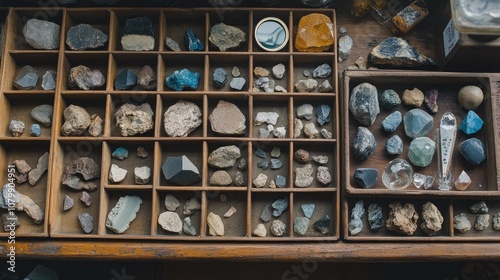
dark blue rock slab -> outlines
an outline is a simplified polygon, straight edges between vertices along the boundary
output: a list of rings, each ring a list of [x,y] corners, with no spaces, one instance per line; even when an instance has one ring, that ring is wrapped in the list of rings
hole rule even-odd
[[[71,27],[67,33],[66,43],[71,50],[79,50],[97,49],[105,46],[108,41],[108,37],[105,33],[98,29],[94,28],[88,24],[79,24]]]
[[[459,148],[460,152],[470,164],[474,165],[478,165],[486,159],[486,153],[484,144],[478,139],[476,138],[471,138],[466,140],[461,143]]]
[[[378,170],[374,168],[357,168],[354,174],[354,179],[361,187],[366,188],[370,188],[374,186],[377,182],[378,178]]]
[[[129,69],[123,69],[117,76],[115,80],[114,85],[116,90],[125,90],[133,88],[137,83],[137,76]]]

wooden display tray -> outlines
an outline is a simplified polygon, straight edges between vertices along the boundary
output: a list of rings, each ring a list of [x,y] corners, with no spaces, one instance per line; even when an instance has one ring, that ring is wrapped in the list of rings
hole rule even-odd
[[[56,9],[48,19],[62,26],[59,50],[34,50],[24,40],[22,33],[23,21],[37,15],[40,10],[35,8],[11,8],[7,17],[6,42],[2,60],[0,126],[0,161],[5,163],[22,156],[33,166],[42,148],[50,153],[49,173],[43,176],[47,184],[34,186],[47,191],[28,193],[44,206],[47,216],[44,224],[29,230],[21,225],[16,233],[20,236],[114,240],[118,239],[196,241],[336,241],[340,234],[340,184],[339,117],[336,44],[331,51],[320,53],[302,53],[293,48],[298,22],[302,16],[315,12],[327,15],[335,23],[335,11],[327,9],[240,9],[112,8]],[[245,172],[248,187],[217,187],[209,185],[209,179],[215,170],[207,165],[208,154],[220,146],[239,145],[249,167]],[[92,206],[86,207],[79,200],[79,193],[71,190],[60,183],[65,164],[83,156],[92,157],[101,168],[98,190],[91,192]],[[164,198],[167,193],[175,194],[181,202],[178,212],[183,219],[182,206],[186,200],[194,196],[199,198],[202,209],[191,217],[197,231],[197,236],[170,234],[164,231],[158,223],[158,215],[165,211]],[[294,168],[300,166],[292,157],[297,148],[305,148],[314,155],[327,154],[330,159],[328,164],[333,180],[327,187],[320,187],[316,179],[311,188],[302,189],[293,187]],[[332,108],[331,122],[322,126],[332,132],[333,139],[293,138],[295,109],[305,103],[314,105],[327,104]],[[123,137],[117,132],[113,115],[120,105],[127,102],[137,104],[148,102],[155,113],[155,125],[153,130],[141,136]],[[179,138],[168,137],[163,128],[163,115],[167,108],[180,100],[190,100],[202,109],[202,125],[187,137]],[[220,100],[226,100],[237,105],[246,117],[247,132],[241,137],[226,137],[218,135],[211,130],[208,117]],[[145,15],[154,23],[155,47],[153,51],[136,52],[121,50],[120,40],[125,19]],[[91,114],[97,113],[104,121],[103,135],[96,137],[87,135],[76,137],[62,136],[63,110],[71,104],[82,106]],[[275,53],[262,51],[253,40],[254,26],[260,19],[268,16],[278,17],[289,25],[290,39],[284,49]],[[261,172],[273,176],[279,173],[269,169],[262,171],[256,165],[255,149],[263,145],[268,154],[274,146],[281,147],[280,159],[284,165],[279,171],[287,178],[287,187],[282,189],[258,189],[251,187],[253,179]],[[291,201],[288,210],[280,217],[287,225],[287,234],[283,237],[273,237],[269,231],[270,223],[265,224],[268,231],[267,238],[254,237],[251,233],[257,224],[262,206],[285,196]],[[200,171],[202,181],[192,186],[175,186],[166,182],[160,169],[167,156],[177,156],[186,154]],[[28,132],[17,138],[10,136],[7,129],[9,120],[15,116],[25,121],[29,129],[31,108],[40,104],[52,104],[54,108],[53,125],[44,129],[40,138],[30,137]],[[115,234],[105,227],[106,217],[119,198],[127,194],[139,195],[143,201],[136,218],[124,234]],[[110,36],[105,47],[97,50],[77,51],[70,50],[65,43],[67,31],[71,26],[87,22]],[[210,46],[208,39],[211,26],[221,21],[238,27],[247,33],[247,42],[238,51],[221,52]],[[57,87],[54,91],[13,89],[12,83],[18,71],[26,64],[32,65],[42,75],[47,70],[57,70]],[[136,75],[145,64],[151,65],[157,75],[158,85],[154,91],[129,90],[119,91],[114,89],[114,79],[123,68],[130,68]],[[334,90],[329,93],[295,93],[294,85],[305,69],[311,71],[322,63],[331,64],[333,72],[329,80]],[[279,62],[286,65],[285,78],[275,81],[287,89],[288,93],[274,93],[252,92],[254,66],[262,66],[269,70]],[[81,64],[100,70],[106,78],[106,85],[101,89],[88,91],[69,89],[67,78],[70,68]],[[280,113],[279,124],[287,128],[287,136],[283,139],[272,138],[264,140],[258,137],[258,127],[252,123],[255,116],[260,111],[275,111]],[[200,84],[197,90],[177,92],[166,87],[164,78],[181,67],[200,72]],[[215,68],[224,67],[230,73],[233,65],[238,66],[247,84],[242,92],[230,91],[228,86],[218,90],[212,86],[212,73]],[[294,215],[302,215],[300,205],[309,202],[316,203],[316,209],[306,236],[299,236],[293,232]],[[212,211],[222,217],[227,234],[221,237],[209,237],[206,216]],[[186,50],[183,44],[183,36],[186,28],[193,28],[206,47],[203,51],[191,52]],[[146,165],[152,169],[152,182],[148,185],[136,185],[133,181],[133,167]],[[125,181],[119,184],[111,184],[108,179],[109,169],[112,163],[117,163],[129,172]],[[84,211],[93,215],[95,230],[90,234],[84,234],[78,223],[77,214]],[[323,235],[314,232],[312,224],[327,213],[333,219],[330,233]],[[119,162],[110,155],[119,145],[129,149],[129,158]],[[181,44],[181,52],[168,51],[163,44],[167,35]],[[63,196],[67,194],[75,200],[75,206],[67,212],[62,211]],[[145,160],[135,157],[135,150],[139,145],[145,147],[150,156]],[[237,213],[227,220],[221,216],[232,206],[237,207]],[[31,223],[30,218],[21,214],[21,224]],[[227,202],[219,201],[220,193],[229,197]],[[237,170],[233,168],[227,171],[233,175]],[[7,175],[2,169],[0,179]]]
[[[490,218],[490,227],[484,232],[472,230],[464,234],[459,233],[453,229],[453,217],[462,212],[467,213],[474,227],[475,215],[467,211],[468,205],[484,199],[490,207],[489,213],[491,217],[499,211],[495,199],[500,196],[500,168],[497,161],[498,157],[499,127],[497,115],[499,110],[498,91],[498,76],[491,74],[401,71],[346,71],[344,81],[344,99],[342,111],[344,120],[343,131],[345,137],[343,158],[347,161],[344,170],[345,198],[343,205],[343,235],[346,240],[363,241],[367,240],[382,241],[483,241],[500,240],[500,233],[493,231]],[[402,190],[386,189],[382,182],[383,170],[389,161],[395,158],[407,158],[408,148],[411,141],[405,134],[402,123],[394,133],[385,133],[381,127],[382,120],[393,111],[398,110],[404,115],[410,108],[402,104],[390,112],[382,109],[375,122],[369,128],[377,141],[377,147],[372,156],[363,162],[356,161],[352,153],[352,141],[359,125],[348,109],[349,97],[353,88],[365,81],[376,86],[380,94],[383,90],[393,88],[401,97],[404,90],[416,87],[424,92],[432,87],[439,91],[438,103],[439,111],[434,116],[434,129],[438,126],[442,114],[447,111],[453,112],[459,125],[468,112],[459,106],[457,99],[458,90],[465,85],[476,85],[482,88],[485,95],[483,103],[476,111],[484,121],[483,128],[476,134],[469,136],[460,131],[457,132],[457,140],[454,150],[452,170],[455,180],[462,170],[466,170],[473,182],[466,191],[459,191],[453,188],[449,191],[438,191],[437,180],[431,189],[416,188],[413,184]],[[377,232],[370,231],[366,217],[364,221],[364,228],[358,235],[350,236],[348,229],[350,214],[355,203],[360,200],[364,200],[366,210],[370,203],[378,203],[383,207],[384,223],[387,218],[390,203],[398,201],[404,204],[408,202],[414,205],[420,217],[418,226],[421,222],[421,206],[429,200],[438,207],[444,218],[443,229],[431,238],[419,229],[411,236],[404,236],[386,231],[385,226]],[[477,137],[485,144],[487,160],[478,166],[469,165],[458,151],[461,142],[472,137]],[[356,168],[367,167],[377,168],[379,172],[378,182],[372,188],[366,189],[358,186],[353,177]],[[403,139],[404,147],[403,154],[399,156],[388,156],[385,151],[385,143],[392,135],[398,135]],[[435,155],[432,164],[425,168],[414,167],[414,171],[429,176],[437,177],[437,156]],[[431,140],[435,134],[435,129],[429,133]],[[424,104],[421,109],[428,111]]]

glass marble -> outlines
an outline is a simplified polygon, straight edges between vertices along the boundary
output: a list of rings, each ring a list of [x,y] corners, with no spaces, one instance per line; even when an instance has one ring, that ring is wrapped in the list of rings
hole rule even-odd
[[[403,189],[409,186],[413,181],[413,169],[411,165],[405,160],[400,158],[398,158],[389,162],[385,168],[382,175],[382,181],[386,188],[391,189]]]

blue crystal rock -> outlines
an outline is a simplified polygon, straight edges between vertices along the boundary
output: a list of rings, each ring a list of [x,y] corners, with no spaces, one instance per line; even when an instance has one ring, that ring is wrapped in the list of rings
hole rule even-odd
[[[374,152],[377,144],[375,138],[371,132],[366,128],[360,126],[356,135],[353,142],[354,154],[355,158],[361,161],[368,159]]]
[[[386,117],[382,122],[382,127],[385,131],[390,132],[394,132],[402,122],[402,115],[399,111],[395,111]]]
[[[387,140],[386,145],[386,150],[387,154],[392,155],[399,155],[403,153],[403,142],[401,138],[397,135],[393,135],[390,139]]]
[[[259,148],[257,148],[255,152],[255,155],[261,158],[265,159],[267,156],[266,152],[263,150]]]
[[[129,89],[133,87],[137,84],[137,76],[129,69],[123,69],[118,75],[115,80],[114,85],[116,90],[125,90]]]
[[[177,91],[181,91],[185,88],[188,88],[194,90],[198,89],[198,84],[200,76],[200,73],[196,72],[192,72],[186,68],[181,70],[177,70],[165,79],[167,86],[172,89]]]
[[[230,83],[230,88],[234,90],[241,91],[245,85],[246,84],[246,80],[244,78],[240,77],[235,77],[237,78],[233,78]]]
[[[213,81],[214,87],[218,89],[223,88],[227,81],[227,71],[223,68],[217,68],[214,70],[213,77]]]
[[[459,127],[460,130],[469,135],[478,132],[482,127],[484,122],[483,121],[474,111],[470,110],[467,115],[466,117],[461,123]]]
[[[357,183],[364,188],[369,188],[373,187],[376,183],[378,179],[378,170],[374,168],[357,168],[354,174],[354,178],[356,182]]]
[[[471,138],[462,142],[459,148],[460,152],[466,159],[469,163],[474,165],[478,165],[486,159],[486,155],[485,148],[484,144],[478,139],[476,138]]]
[[[368,219],[370,226],[371,231],[376,231],[383,227],[384,221],[383,223],[382,207],[381,205],[374,203],[375,204],[370,204],[368,208]]]
[[[305,217],[310,219],[312,216],[314,212],[315,208],[315,204],[311,203],[306,203],[308,204],[303,204],[302,203],[301,208]]]
[[[329,122],[330,120],[330,114],[331,110],[330,106],[329,106],[325,104],[320,104],[316,109],[317,122],[321,125],[325,125],[324,124]]]
[[[278,188],[281,188],[286,187],[286,179],[285,177],[280,175],[276,175],[275,179],[275,183]]]
[[[198,37],[194,32],[195,31],[191,28],[188,28],[186,32],[184,38],[185,43],[186,47],[189,51],[202,51],[204,50],[204,46],[203,44]]]
[[[39,137],[41,134],[41,128],[39,124],[32,124],[30,130],[30,135],[37,137]]]
[[[260,159],[257,164],[257,167],[262,169],[264,170],[268,168],[269,166],[269,161],[268,161],[264,159]]]
[[[112,156],[113,157],[118,159],[121,160],[128,158],[129,153],[127,149],[123,147],[119,147],[113,151]]]
[[[413,139],[409,146],[408,157],[412,164],[416,165],[414,166],[424,167],[428,166],[431,162],[436,149],[436,142],[431,139],[427,137],[418,137]]]
[[[289,201],[287,197],[281,199],[279,199],[273,202],[272,206],[273,210],[273,215],[274,217],[278,217],[287,209],[289,205]]]
[[[278,159],[271,159],[271,169],[276,170],[276,169],[280,169],[283,165],[281,161]]]
[[[429,133],[433,126],[433,117],[426,112],[420,109],[413,109],[405,114],[404,119],[404,126],[407,137],[414,138],[426,136]]]

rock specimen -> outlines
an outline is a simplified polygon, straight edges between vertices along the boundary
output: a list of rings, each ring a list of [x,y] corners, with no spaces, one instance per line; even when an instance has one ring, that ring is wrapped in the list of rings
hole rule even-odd
[[[241,158],[237,166],[237,168],[241,170],[245,170],[247,167],[247,163],[245,159],[246,158]]]
[[[295,217],[294,220],[294,232],[300,235],[305,235],[307,232],[309,225],[310,220],[306,217]]]
[[[28,216],[32,218],[35,224],[39,224],[43,223],[44,219],[44,212],[29,196],[16,192],[19,198],[18,202],[15,205],[15,210],[18,211],[24,211]],[[5,200],[5,186],[4,188],[4,202]]]
[[[246,186],[246,179],[242,172],[240,172],[238,171],[235,176],[234,181],[236,186]]]
[[[308,163],[310,160],[310,156],[309,152],[303,149],[297,149],[295,153],[294,154],[294,158],[297,162],[302,163]]]
[[[433,126],[433,117],[426,112],[420,109],[412,109],[405,114],[403,119],[404,123],[405,132],[408,137],[413,138],[421,137],[425,136],[429,133]]]
[[[276,159],[271,159],[271,169],[276,170],[276,169],[280,169],[283,165],[283,164],[280,160]]]
[[[106,227],[116,233],[120,234],[124,232],[128,229],[130,224],[136,217],[137,212],[140,210],[140,206],[142,203],[142,199],[138,196],[133,196],[125,195],[127,196],[120,197],[118,201],[111,211],[108,213],[106,221]]]
[[[91,120],[90,116],[87,111],[83,108],[79,106],[73,105],[69,105],[64,111],[63,115],[65,120],[61,129],[62,135],[67,136],[79,136],[83,134],[91,124]]]
[[[270,72],[266,69],[262,67],[257,66],[257,67],[254,68],[254,74],[257,78],[266,77],[268,76]]]
[[[220,89],[220,88],[224,87],[227,81],[227,73],[225,69],[223,68],[216,68],[213,73],[213,79],[212,77],[213,84],[216,89]]]
[[[202,122],[201,118],[202,116],[201,109],[194,103],[189,101],[181,100],[175,104],[169,107],[164,114],[164,128],[167,135],[171,137],[186,137],[200,126]]]
[[[313,106],[310,104],[304,104],[297,107],[296,112],[298,118],[302,118],[307,120],[311,120],[313,116]]]
[[[304,134],[309,138],[314,139],[312,138],[316,138],[319,136],[319,132],[314,123],[306,123],[304,126]]]
[[[79,65],[70,69],[70,73],[68,77],[68,84],[71,89],[79,89],[83,90],[98,89],[105,85],[105,78],[103,74],[97,69],[93,70],[83,65]]]
[[[264,205],[261,211],[260,218],[262,221],[266,223],[270,221],[272,217],[271,208],[271,206],[269,205]]]
[[[410,68],[429,66],[434,66],[435,64],[433,60],[421,54],[404,39],[397,37],[389,37],[384,40],[378,45],[372,49],[369,55],[369,61],[376,65],[383,66]]]
[[[212,212],[210,212],[207,217],[207,224],[209,228],[209,232],[208,233],[213,236],[224,236],[225,232],[224,227],[224,225],[221,218],[217,215]]]
[[[162,166],[162,171],[164,176],[166,180],[174,184],[186,186],[200,181],[201,179],[199,171],[197,167],[184,155],[180,157],[168,157],[165,161]]]
[[[137,77],[130,69],[126,68],[121,71],[117,76],[114,83],[115,90],[125,90],[133,88],[137,83]]]
[[[71,50],[79,50],[77,51],[92,49],[97,49],[105,46],[108,40],[108,36],[100,30],[95,28],[88,24],[79,24],[71,27],[67,33],[66,39],[66,43]]]
[[[246,83],[246,80],[242,77],[235,77],[237,78],[233,78],[230,83],[230,88],[233,90],[242,91]]]
[[[114,158],[116,158],[120,160],[124,160],[124,159],[128,158],[129,153],[127,149],[123,147],[117,147],[119,148],[115,149],[111,155]]]
[[[123,35],[121,39],[121,43],[123,50],[136,51],[149,51],[154,49],[155,45],[155,41],[152,22],[149,18],[145,17],[137,17],[135,18],[127,19],[123,31]]]
[[[374,152],[377,144],[375,139],[372,133],[366,128],[360,126],[356,135],[353,141],[354,155],[356,159],[360,161],[364,161],[370,157]]]
[[[431,139],[427,137],[417,137],[411,141],[408,152],[408,157],[412,164],[416,165],[414,166],[424,167],[428,166],[432,161],[436,148],[436,143]]]
[[[299,167],[295,169],[295,186],[300,188],[304,188],[309,187],[312,185],[314,179],[312,175],[313,175],[314,170],[311,164],[308,164],[303,167]]]
[[[267,153],[263,150],[261,148],[257,148],[255,151],[255,155],[261,158],[266,159],[267,155]]]
[[[195,213],[195,211],[196,211],[201,209],[201,205],[197,198],[195,197],[193,197],[186,202],[183,209],[183,214],[187,216],[189,216]]]
[[[52,123],[53,110],[53,106],[47,104],[43,104],[35,107],[31,110],[31,117],[35,120],[47,127],[50,127]]]
[[[16,76],[13,82],[13,85],[16,89],[21,90],[31,90],[36,89],[36,87],[39,77],[38,73],[32,66],[28,65],[27,65],[22,68],[21,69]]]
[[[264,224],[259,223],[256,227],[252,232],[252,235],[259,237],[265,237],[267,235],[267,231],[264,225]]]
[[[378,95],[376,87],[368,83],[363,83],[355,87],[352,91],[349,102],[349,108],[355,119],[363,125],[365,126],[369,126],[374,123],[377,116],[380,112],[378,100]]]
[[[258,161],[257,166],[259,168],[264,170],[268,168],[269,166],[269,161],[265,160],[266,159],[262,159]]]
[[[33,186],[37,184],[41,179],[43,175],[47,170],[48,168],[49,158],[49,154],[50,153],[46,152],[38,159],[37,166],[36,168],[31,170],[28,174],[28,180],[31,186]]]
[[[317,175],[316,177],[318,181],[324,185],[328,185],[332,180],[331,175],[329,171],[328,167],[324,166],[319,166],[317,169]]]
[[[273,147],[271,151],[270,156],[273,158],[279,158],[281,154],[281,150],[280,147]]]
[[[354,174],[354,179],[357,184],[364,188],[370,188],[374,186],[377,182],[378,178],[378,170],[374,168],[357,168]]]
[[[333,24],[330,18],[325,15],[317,13],[310,13],[300,19],[297,29],[297,34],[295,42],[295,47],[298,51],[305,52],[317,52],[328,51],[334,43],[334,35]]]
[[[264,123],[270,124],[275,126],[279,117],[279,114],[275,112],[258,112],[254,120],[254,124],[256,125],[260,125]]]
[[[382,94],[380,95],[379,100],[380,107],[381,107],[386,110],[391,110],[395,108],[401,104],[401,100],[399,96],[395,91],[391,89],[386,89],[388,90],[384,90]]]
[[[103,130],[103,121],[97,114],[93,114],[91,117],[91,123],[88,129],[89,134],[95,137],[96,137],[100,136]]]
[[[109,174],[109,180],[113,183],[118,183],[122,182],[125,178],[128,172],[126,169],[121,168],[117,165],[116,164],[112,164]]]
[[[79,213],[78,216],[79,223],[83,231],[88,234],[92,232],[94,228],[93,222],[93,218],[90,214],[86,213]]]
[[[143,159],[148,157],[149,155],[145,148],[141,146],[139,146],[136,151],[136,156]]]
[[[484,94],[480,87],[470,85],[468,86],[462,87],[459,91],[458,96],[458,100],[459,104],[467,110],[474,110],[480,106],[484,98]]]
[[[460,152],[469,163],[473,165],[478,165],[486,159],[486,153],[484,144],[478,139],[476,138],[471,138],[464,141],[460,144],[459,150]]]
[[[184,219],[183,228],[183,232],[188,235],[192,236],[196,236],[196,230],[192,222],[190,217],[185,217]]]
[[[215,150],[211,152],[208,158],[208,164],[213,167],[222,168],[227,168],[231,167],[235,165],[237,159],[241,157],[241,151],[237,146],[233,145],[226,146],[220,147]]]
[[[240,29],[236,27],[224,24],[225,23],[218,23],[211,27],[209,39],[210,43],[217,47],[221,51],[226,51],[235,50],[239,48],[246,40],[246,34]]]
[[[140,71],[137,78],[137,84],[141,89],[148,90],[155,90],[157,86],[157,81],[156,76],[153,69],[149,65],[145,65]]]
[[[219,170],[215,172],[214,172],[211,177],[209,181],[210,185],[219,186],[227,186],[232,184],[232,182],[233,182],[231,177],[227,171],[223,170]]]
[[[150,180],[151,176],[151,170],[149,167],[145,166],[141,167],[135,167],[134,170],[134,180],[136,184],[143,185],[148,184]]]
[[[441,229],[443,221],[444,221],[443,217],[438,209],[435,205],[430,202],[426,202],[422,207],[422,215],[423,221],[420,226],[421,229],[430,236],[434,235]]]
[[[490,216],[489,214],[480,214],[476,219],[475,223],[474,228],[479,231],[483,231],[488,228],[489,224]]]
[[[317,87],[318,83],[316,80],[312,79],[309,79],[305,80],[298,80],[296,84],[295,85],[297,92],[311,92]]]
[[[331,222],[331,218],[328,216],[330,215],[325,215],[325,216],[315,222],[313,226],[315,230],[321,233],[322,234],[327,234],[330,230]]]
[[[312,216],[314,212],[315,208],[315,204],[309,203],[311,204],[305,204],[301,205],[301,208],[303,213],[305,217],[310,219]]]
[[[469,135],[478,132],[482,127],[484,122],[483,121],[474,111],[470,110],[471,111],[468,111],[467,115],[460,124],[459,129],[463,131],[464,133]]]
[[[233,77],[238,77],[242,74],[241,73],[238,67],[237,66],[233,66],[231,73]]]
[[[82,201],[88,208],[91,204],[91,198],[90,194],[85,191],[83,191],[80,196],[80,201]]]
[[[279,217],[285,211],[286,211],[289,205],[289,201],[287,197],[285,197],[281,199],[278,199],[272,203],[273,212],[273,216],[275,217]]]
[[[378,204],[374,203],[375,204],[370,204],[368,208],[368,220],[370,227],[371,231],[376,231],[383,227],[382,207]]]
[[[13,163],[15,166],[18,172],[22,174],[27,174],[32,169],[27,162],[23,159],[19,160],[15,160]]]
[[[154,113],[149,103],[144,103],[140,105],[136,105],[128,103],[121,106],[114,114],[116,121],[116,126],[120,132],[121,136],[133,136],[139,134],[143,134],[150,130],[154,128],[154,121],[153,117]]]
[[[31,46],[36,49],[43,49],[47,50],[58,49],[59,45],[60,37],[60,25],[55,23],[43,20],[35,19],[29,19],[26,23],[23,28],[23,35],[27,43]]]
[[[320,84],[318,89],[320,93],[321,92],[324,93],[333,91],[333,88],[328,80],[325,80],[324,82]]]
[[[313,70],[313,77],[316,78],[326,78],[330,76],[332,72],[332,70],[331,66],[325,63],[323,64],[322,64]]]
[[[81,178],[85,181],[89,181],[98,178],[100,175],[100,170],[99,166],[95,163],[93,159],[86,157],[82,157],[66,165],[62,177],[62,184],[76,190],[83,190],[94,191],[97,187],[96,183],[90,182],[82,182]]]
[[[283,222],[279,220],[273,220],[272,224],[271,225],[271,232],[274,236],[279,237],[285,235],[286,231],[286,224]]]
[[[9,132],[15,137],[21,137],[24,132],[25,128],[25,124],[23,121],[17,120],[11,120],[9,124]]]
[[[261,173],[253,180],[253,185],[257,188],[262,188],[266,186],[268,177],[265,174]]]
[[[274,179],[275,183],[275,184],[278,188],[282,188],[286,187],[286,179],[285,177],[280,175],[276,175],[275,180]]]
[[[362,200],[357,202],[351,212],[351,218],[349,222],[348,229],[351,235],[356,235],[361,232],[363,228],[363,224],[362,219],[363,221],[365,214],[364,203]]]
[[[439,108],[438,107],[437,101],[438,97],[438,91],[435,89],[430,89],[426,91],[424,101],[428,109],[433,113],[437,113]]]
[[[200,72],[193,72],[187,69],[183,69],[181,70],[176,70],[165,79],[166,85],[171,89],[177,91],[181,91],[185,89],[197,90],[200,76]]]
[[[56,86],[56,72],[52,70],[47,70],[49,71],[46,71],[42,78],[42,83],[41,85],[43,90],[54,90]]]
[[[167,194],[165,197],[164,203],[167,210],[168,211],[176,211],[180,204],[179,200],[172,194]]]
[[[345,33],[343,33],[338,40],[338,57],[339,55],[338,61],[339,63],[345,60],[350,55],[353,45],[353,40],[351,36]]]
[[[486,201],[481,201],[474,204],[472,204],[469,208],[469,210],[474,214],[484,214],[488,213],[489,210],[485,202]]]
[[[403,144],[402,139],[397,135],[395,135],[393,136],[387,140],[386,145],[386,150],[387,154],[392,155],[399,155],[403,153]]]
[[[463,170],[462,171],[454,183],[455,188],[460,191],[465,191],[471,183],[472,182],[471,179],[467,173]]]
[[[274,66],[273,66],[272,70],[273,76],[277,79],[282,79],[285,73],[286,69],[284,64],[280,63]]]
[[[74,206],[74,200],[70,197],[67,195],[65,195],[63,201],[63,210],[66,211],[70,209]]]
[[[321,165],[323,165],[327,164],[329,159],[328,156],[320,155],[318,156],[312,156],[313,160],[317,163]]]
[[[420,90],[417,88],[412,89],[414,90],[410,90],[406,89],[403,93],[402,100],[403,104],[408,105],[406,106],[420,107],[424,101],[424,93]]]
[[[166,211],[168,212],[164,212],[159,215],[158,222],[164,230],[173,233],[181,234],[183,227],[183,223],[178,214],[174,212],[172,212]]]
[[[493,229],[497,231],[500,231],[500,213],[497,213],[493,215]]]
[[[470,230],[472,226],[466,214],[464,213],[460,213],[460,214],[455,216],[454,219],[454,228],[462,233],[465,233]]]
[[[209,116],[209,120],[211,125],[211,129],[215,132],[224,135],[244,135],[246,130],[246,117],[239,109],[235,104],[222,100],[220,100],[215,108]]]
[[[390,210],[388,219],[386,221],[386,226],[387,230],[393,231],[401,234],[408,235],[413,235],[413,234],[417,228],[417,223],[419,216],[412,204],[407,203],[403,206],[398,202],[394,202],[389,205]]]
[[[179,44],[173,39],[169,37],[166,37],[165,40],[165,46],[169,49],[176,52],[180,52],[181,50]]]
[[[398,128],[402,121],[402,117],[401,112],[397,111],[395,111],[389,115],[383,120],[381,124],[384,131],[389,132],[394,132]]]
[[[318,121],[319,125],[323,125],[326,123],[330,122],[330,114],[331,110],[330,106],[329,106],[325,104],[321,104],[316,108],[315,113],[317,117],[317,123]]]
[[[190,51],[202,51],[204,50],[204,46],[203,44],[196,34],[192,28],[188,28],[184,36],[184,40],[186,48]]]

